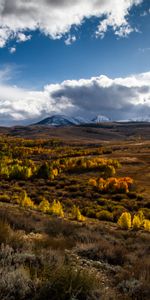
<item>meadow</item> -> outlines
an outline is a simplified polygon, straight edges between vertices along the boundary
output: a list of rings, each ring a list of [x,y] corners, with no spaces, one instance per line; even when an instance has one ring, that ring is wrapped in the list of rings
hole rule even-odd
[[[6,133],[0,135],[0,269],[0,290],[1,300],[7,299],[22,300],[28,299],[39,300],[49,299],[53,300],[58,299],[62,300],[135,299],[140,300],[149,299],[150,289],[149,285],[150,279],[150,259],[149,255],[150,243],[150,203],[149,199],[150,187],[149,183],[150,177],[150,143],[148,139],[135,138],[131,139],[104,141],[92,141],[72,139],[68,140],[57,137],[17,137]]]

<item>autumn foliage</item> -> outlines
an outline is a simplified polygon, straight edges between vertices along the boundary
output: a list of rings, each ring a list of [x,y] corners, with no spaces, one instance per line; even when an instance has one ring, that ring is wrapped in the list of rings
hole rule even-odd
[[[107,179],[99,178],[97,179],[93,179],[95,178],[89,180],[89,184],[95,187],[97,187],[98,190],[102,192],[111,193],[128,193],[133,183],[133,182],[132,178],[128,177],[114,178],[116,177],[111,177]]]

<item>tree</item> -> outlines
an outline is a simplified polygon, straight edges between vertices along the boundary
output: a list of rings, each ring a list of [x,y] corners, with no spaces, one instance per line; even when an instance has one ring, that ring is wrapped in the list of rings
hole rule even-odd
[[[125,229],[130,229],[131,227],[131,214],[129,212],[126,212],[122,213],[122,214],[118,220],[118,224],[120,228]]]
[[[146,231],[150,231],[150,220],[145,219],[143,224],[144,226],[144,228]]]
[[[51,211],[52,213],[57,215],[63,218],[64,217],[64,213],[61,203],[58,201],[54,200],[51,207]]]
[[[80,211],[79,207],[78,207],[74,205],[72,209],[71,216],[73,220],[82,221],[86,220],[85,219],[84,215],[83,217]]]
[[[19,204],[23,207],[29,207],[33,209],[35,208],[35,204],[34,203],[31,199],[27,194],[26,191],[22,191],[19,201]]]
[[[37,177],[40,178],[49,179],[50,175],[50,170],[47,162],[46,162],[42,164],[39,168],[37,172]]]
[[[39,209],[40,210],[45,213],[50,212],[51,211],[50,202],[49,204],[48,200],[46,200],[43,196],[43,198],[38,207]]]
[[[138,229],[140,228],[142,224],[140,219],[138,215],[134,215],[132,223],[133,229],[137,230]]]

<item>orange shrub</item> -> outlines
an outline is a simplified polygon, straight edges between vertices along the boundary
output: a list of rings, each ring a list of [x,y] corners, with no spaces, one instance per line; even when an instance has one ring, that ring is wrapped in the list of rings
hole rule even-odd
[[[107,179],[100,178],[96,180],[95,178],[91,178],[89,181],[89,184],[93,185],[91,186],[96,186],[98,189],[99,190],[103,192],[114,193],[128,193],[133,183],[133,179],[129,177],[123,177],[119,178],[113,177],[111,177]]]
[[[97,186],[97,182],[96,179],[92,178],[90,179],[89,180],[89,184],[93,186]]]

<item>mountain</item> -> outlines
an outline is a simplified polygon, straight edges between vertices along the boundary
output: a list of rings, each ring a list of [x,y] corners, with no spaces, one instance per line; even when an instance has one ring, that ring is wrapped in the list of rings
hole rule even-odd
[[[106,122],[110,122],[110,119],[107,117],[103,115],[97,115],[93,120],[92,118],[92,123],[97,123]]]
[[[87,124],[94,123],[107,122],[111,121],[105,116],[99,115],[97,116],[93,119],[92,120],[81,117],[70,117],[65,115],[57,114],[55,115],[53,115],[42,120],[35,124],[33,125],[37,125],[54,126],[58,127],[61,126],[67,126],[76,125]]]
[[[57,115],[54,115],[50,117],[48,117],[33,125],[38,125],[55,126],[67,126],[76,125],[80,124],[80,121],[76,118],[69,117],[64,115],[59,114],[55,114]]]

